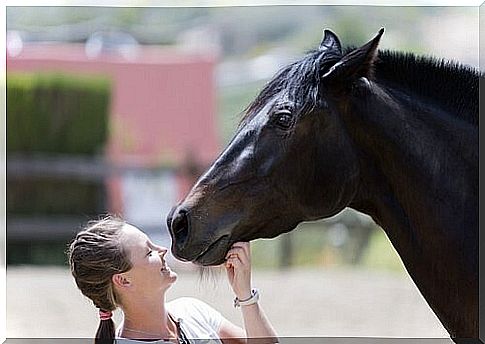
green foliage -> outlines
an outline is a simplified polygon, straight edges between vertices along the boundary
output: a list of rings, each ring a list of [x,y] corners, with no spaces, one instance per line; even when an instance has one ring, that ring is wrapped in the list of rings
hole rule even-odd
[[[84,181],[68,179],[41,178],[33,176],[32,177],[20,179],[7,178],[7,213],[22,216],[34,216],[80,214],[94,216],[104,210],[104,195],[105,189],[102,183],[91,181]]]
[[[350,266],[348,257],[349,253],[346,246],[340,247],[335,247],[331,245],[329,241],[327,227],[324,221],[301,223],[297,229],[270,240],[263,239],[254,241],[251,246],[251,250],[253,265],[256,269],[274,269],[279,267],[281,262],[282,248],[283,240],[284,236],[291,236],[293,250],[292,267],[296,268],[303,267],[339,267]],[[391,271],[402,274],[406,273],[400,259],[387,238],[383,230],[379,228],[372,231],[368,246],[365,249],[362,259],[356,267],[363,267],[374,270],[382,270]]]
[[[108,111],[110,95],[110,85],[106,79],[97,77],[70,76],[61,74],[26,74],[8,73],[7,78],[7,152],[35,153],[33,152],[51,153],[92,154],[99,152],[103,147],[107,139]]]
[[[393,247],[391,243],[382,229],[374,231],[368,246],[363,258],[363,265],[367,267],[384,270],[392,271],[400,273],[406,273],[406,271],[399,256]]]
[[[217,89],[219,93],[218,104],[218,116],[219,132],[221,133],[224,145],[228,143],[234,134],[239,123],[243,115],[244,110],[257,95],[264,84],[263,80],[253,83],[226,87]]]
[[[18,242],[14,241],[9,241],[6,255],[7,265],[52,265],[63,266],[67,265],[67,245],[65,241],[55,241],[22,241]]]
[[[100,153],[104,147],[108,136],[108,124],[110,93],[110,84],[105,78],[67,75],[61,74],[28,74],[8,73],[7,78],[7,154],[19,154],[25,156],[32,154],[44,154],[95,155]],[[19,215],[23,216],[40,215],[95,214],[104,208],[102,194],[104,190],[102,181],[82,181],[70,178],[56,179],[45,176],[32,175],[27,177],[8,176],[7,181],[7,211],[9,215]]]

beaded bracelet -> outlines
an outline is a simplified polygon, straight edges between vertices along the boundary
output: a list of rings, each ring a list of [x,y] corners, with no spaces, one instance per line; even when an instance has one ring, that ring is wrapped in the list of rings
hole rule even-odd
[[[236,297],[234,300],[234,307],[236,308],[241,306],[245,306],[254,304],[258,302],[260,296],[259,291],[257,288],[253,288],[251,292],[251,296],[247,299],[243,300],[240,300]]]

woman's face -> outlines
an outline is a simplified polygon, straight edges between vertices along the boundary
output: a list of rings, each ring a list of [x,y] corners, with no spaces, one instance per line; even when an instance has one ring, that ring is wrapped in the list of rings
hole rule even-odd
[[[122,229],[122,233],[121,240],[122,244],[129,254],[130,260],[132,264],[132,268],[128,271],[124,273],[126,279],[129,283],[130,291],[137,292],[142,291],[146,295],[156,291],[168,289],[175,281],[177,277],[176,273],[172,271],[166,264],[164,257],[167,252],[167,248],[156,245],[149,239],[147,235],[132,225],[126,224]]]

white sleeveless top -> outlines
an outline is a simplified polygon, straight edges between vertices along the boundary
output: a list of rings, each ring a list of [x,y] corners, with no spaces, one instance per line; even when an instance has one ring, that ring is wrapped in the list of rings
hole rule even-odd
[[[166,303],[168,313],[170,313],[174,319],[180,321],[180,326],[189,341],[193,340],[198,344],[222,344],[218,334],[223,318],[221,314],[210,306],[203,302],[197,299],[189,297],[182,297]],[[150,342],[124,338],[120,337],[122,327],[124,326],[122,322],[116,331],[116,344],[128,344],[141,343],[166,344],[171,342],[164,340],[159,340]]]

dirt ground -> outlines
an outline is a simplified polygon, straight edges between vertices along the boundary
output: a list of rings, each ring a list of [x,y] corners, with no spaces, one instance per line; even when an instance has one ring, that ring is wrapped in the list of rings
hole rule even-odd
[[[257,270],[253,272],[253,284],[261,290],[261,303],[280,336],[371,337],[430,337],[439,338],[448,337],[447,333],[422,297],[409,277],[401,274],[358,270],[333,270],[328,269],[273,271]],[[51,337],[77,338],[92,337],[98,324],[95,307],[77,290],[67,268],[7,267],[7,337]],[[197,272],[178,271],[179,278],[167,295],[168,300],[182,296],[192,296],[203,300],[217,309],[229,320],[241,325],[240,311],[232,307],[233,295],[225,278],[225,273],[214,273],[202,280]],[[121,319],[118,312],[116,320]]]

